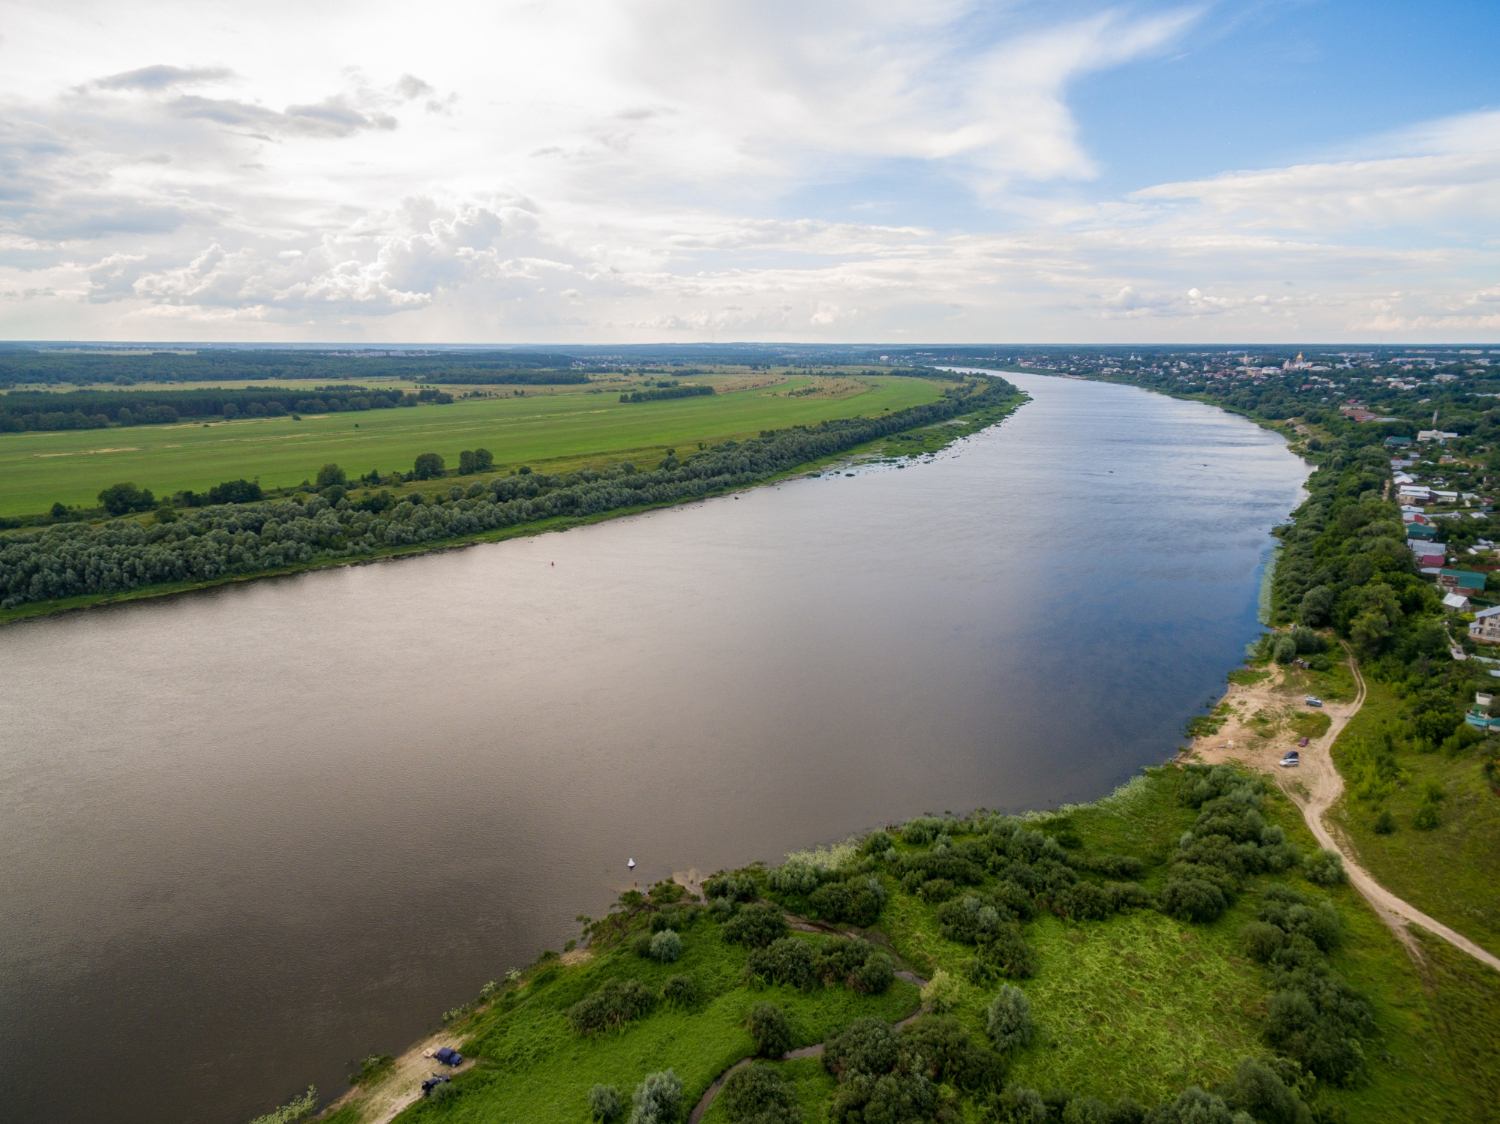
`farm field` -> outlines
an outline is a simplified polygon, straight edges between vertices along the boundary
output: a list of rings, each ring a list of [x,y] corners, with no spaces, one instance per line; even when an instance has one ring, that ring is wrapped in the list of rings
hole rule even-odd
[[[0,516],[30,515],[45,511],[55,502],[92,509],[102,488],[127,480],[164,497],[185,489],[202,491],[226,479],[257,479],[268,489],[296,485],[315,476],[321,464],[338,463],[351,474],[409,470],[416,455],[436,451],[454,466],[461,450],[483,447],[494,453],[497,472],[526,464],[540,471],[560,471],[633,459],[654,464],[670,448],[742,439],[765,430],[896,410],[938,399],[945,383],[898,376],[813,378],[764,375],[755,378],[715,376],[693,380],[719,385],[720,394],[645,403],[620,404],[617,392],[631,385],[492,388],[482,397],[462,398],[450,405],[306,416],[55,432],[24,432],[0,436]]]

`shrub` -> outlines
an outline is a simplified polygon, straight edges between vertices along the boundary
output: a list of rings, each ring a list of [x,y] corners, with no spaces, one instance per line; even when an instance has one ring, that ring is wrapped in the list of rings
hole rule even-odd
[[[741,907],[723,927],[722,936],[726,941],[757,947],[766,946],[788,934],[791,930],[779,906],[769,903],[754,903]]]
[[[1034,1090],[1019,1086],[1010,1086],[1005,1089],[995,1103],[999,1118],[1009,1124],[1047,1124],[1049,1117],[1048,1107],[1041,1094]]]
[[[323,465],[319,470],[316,477],[316,487],[320,490],[328,487],[337,485],[341,486],[347,484],[347,477],[345,471],[335,463],[329,463]]]
[[[1244,1058],[1236,1066],[1233,1093],[1229,1096],[1230,1106],[1249,1113],[1258,1124],[1312,1124],[1312,1115],[1294,1089],[1290,1088],[1274,1070],[1264,1062],[1253,1058]]]
[[[1035,953],[1023,938],[1019,926],[1013,922],[1005,922],[980,945],[980,959],[1010,978],[1027,978],[1035,974],[1037,965]]]
[[[1321,850],[1303,863],[1303,874],[1311,881],[1319,885],[1328,886],[1342,885],[1348,880],[1341,856],[1337,851]]]
[[[939,969],[921,990],[921,1002],[934,1012],[943,1013],[952,1009],[960,1001],[962,988],[960,982],[945,970]]]
[[[444,476],[446,469],[444,459],[437,453],[424,453],[415,458],[412,474],[413,479],[423,481]]]
[[[950,1084],[967,1089],[999,1086],[1004,1078],[1005,1062],[1001,1055],[981,1044],[974,1042],[955,1017],[929,1015],[919,1019],[897,1039],[908,1066],[919,1066],[923,1075],[931,1081]]]
[[[883,994],[895,980],[894,967],[890,957],[883,952],[875,951],[870,954],[862,965],[852,972],[847,982],[851,989],[862,995]]]
[[[890,834],[883,830],[877,830],[865,839],[861,849],[866,855],[881,856],[893,847],[894,841]]]
[[[649,952],[651,958],[662,963],[669,963],[674,962],[681,957],[683,948],[680,936],[673,929],[666,929],[654,934],[650,939]]]
[[[1009,1053],[1023,1048],[1030,1043],[1035,1029],[1028,998],[1020,989],[1009,985],[1004,985],[989,1006],[987,1018],[987,1030],[997,1050],[1003,1053]]]
[[[771,870],[768,875],[768,882],[772,890],[784,893],[810,894],[819,887],[821,880],[819,869],[803,861],[793,860]]]
[[[1151,1115],[1151,1124],[1235,1124],[1233,1115],[1223,1099],[1191,1085],[1173,1101],[1156,1109]]]
[[[1423,804],[1413,816],[1413,827],[1419,830],[1428,831],[1435,830],[1440,824],[1440,818],[1436,804],[1428,802]]]
[[[251,1124],[291,1124],[304,1118],[316,1109],[318,1100],[316,1086],[309,1086],[306,1092],[270,1113],[256,1118]]]
[[[883,1020],[872,1018],[854,1020],[843,1030],[827,1041],[823,1056],[823,1063],[826,1070],[841,1081],[854,1074],[886,1073],[895,1067],[898,1053],[897,1032]]]
[[[877,920],[885,900],[885,889],[873,875],[824,884],[809,896],[809,902],[820,915],[831,920],[846,922],[861,927],[871,925]]]
[[[957,888],[951,880],[943,878],[937,878],[920,882],[916,889],[916,893],[925,901],[934,904],[941,903],[950,899],[956,894]]]
[[[138,489],[134,483],[127,482],[113,485],[98,493],[99,502],[110,516],[120,516],[136,512],[150,511],[155,505],[155,498],[149,489]]]
[[[434,1087],[428,1095],[427,1099],[429,1103],[439,1104],[455,1098],[461,1094],[461,1087],[450,1082],[444,1082]]]
[[[794,1089],[788,1085],[776,1069],[762,1063],[754,1063],[732,1073],[725,1083],[720,1096],[731,1122],[751,1124],[800,1124],[801,1113],[797,1103]]]
[[[766,1057],[779,1057],[792,1048],[793,1040],[791,1028],[784,1011],[775,1005],[767,1003],[757,1003],[747,1017],[747,1028],[756,1043],[757,1054]]]
[[[622,1114],[624,1105],[622,1096],[616,1087],[600,1083],[595,1085],[588,1091],[587,1098],[593,1119],[604,1124],[610,1124]]]
[[[1285,934],[1278,927],[1259,921],[1252,921],[1243,926],[1240,933],[1241,943],[1250,958],[1262,964],[1267,963],[1285,942]]]
[[[648,1013],[654,1004],[656,998],[652,991],[639,981],[634,979],[624,980],[611,980],[570,1007],[566,1015],[578,1033],[589,1034],[620,1027]]]
[[[995,904],[971,894],[957,900],[947,902],[940,906],[937,914],[943,936],[960,943],[975,944],[998,929],[1002,920],[1002,914]]]
[[[691,1008],[697,1004],[699,997],[699,987],[695,976],[689,973],[671,976],[665,981],[662,993],[662,999],[671,1005],[681,1008]]]
[[[814,952],[808,943],[792,935],[775,940],[766,946],[753,949],[747,959],[746,972],[767,981],[805,989],[811,986],[816,976]]]
[[[921,817],[910,821],[901,828],[901,837],[904,842],[914,845],[923,845],[931,843],[942,831],[944,824],[941,819],[934,817]]]
[[[634,1108],[629,1124],[672,1124],[677,1118],[681,1103],[682,1083],[672,1070],[649,1074],[636,1088],[633,1095]]]
[[[1181,920],[1205,923],[1215,920],[1227,910],[1228,903],[1222,890],[1211,882],[1196,878],[1174,878],[1165,883],[1159,895],[1162,911]]]
[[[1382,809],[1373,823],[1373,831],[1377,834],[1386,835],[1394,833],[1397,828],[1397,822],[1389,809]]]
[[[759,889],[754,878],[747,874],[728,874],[706,880],[703,885],[705,895],[709,900],[724,899],[732,902],[745,901],[752,901],[759,896]]]

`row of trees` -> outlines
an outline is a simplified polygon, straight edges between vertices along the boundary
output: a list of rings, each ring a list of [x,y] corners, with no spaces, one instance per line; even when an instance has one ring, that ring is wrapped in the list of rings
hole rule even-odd
[[[373,511],[344,497],[332,502],[325,496],[199,508],[185,512],[177,521],[147,527],[132,518],[98,525],[64,524],[0,536],[0,608],[82,595],[124,592],[161,583],[203,581],[329,560],[355,558],[398,547],[439,542],[560,516],[586,517],[629,508],[699,497],[755,483],[820,457],[838,454],[877,438],[1008,400],[1015,388],[989,379],[947,392],[939,401],[873,418],[852,418],[767,433],[742,443],[731,441],[691,456],[670,468],[638,473],[631,465],[559,475],[530,473],[452,488],[432,498],[416,491],[387,510]],[[432,453],[431,472],[439,471],[443,460]]]
[[[49,431],[176,423],[185,418],[282,417],[290,413],[315,414],[452,403],[453,395],[431,387],[408,393],[396,389],[374,390],[356,386],[341,388],[321,388],[313,395],[272,388],[223,389],[219,388],[178,391],[76,391],[64,394],[14,391],[0,397],[0,432]]]

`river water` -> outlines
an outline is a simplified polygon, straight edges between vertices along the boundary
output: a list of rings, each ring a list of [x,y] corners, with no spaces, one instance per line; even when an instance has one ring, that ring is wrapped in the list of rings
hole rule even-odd
[[[576,913],[598,914],[635,878],[738,865],[927,811],[1031,808],[1096,797],[1173,752],[1185,720],[1215,696],[1252,635],[1270,528],[1294,507],[1306,470],[1277,437],[1229,414],[1125,387],[1016,375],[1035,399],[1009,420],[922,464],[826,475],[557,534],[67,616],[0,629],[0,1120],[61,1124],[240,1124],[311,1084],[336,1095],[356,1057],[401,1050],[487,981],[577,934]]]

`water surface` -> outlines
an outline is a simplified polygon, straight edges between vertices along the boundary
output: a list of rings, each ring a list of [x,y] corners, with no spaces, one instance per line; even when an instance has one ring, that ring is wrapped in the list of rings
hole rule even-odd
[[[927,463],[828,475],[567,532],[32,622],[0,632],[0,1120],[239,1124],[311,1083],[336,1094],[355,1057],[402,1049],[490,979],[577,934],[576,913],[602,914],[636,858],[642,884],[678,870],[739,865],[918,813],[986,807],[1015,810],[1095,797],[1172,752],[1185,719],[1216,693],[1252,635],[1268,530],[1293,507],[1306,470],[1278,437],[1223,412],[1125,387],[1013,375],[1035,398],[1011,419]]]

